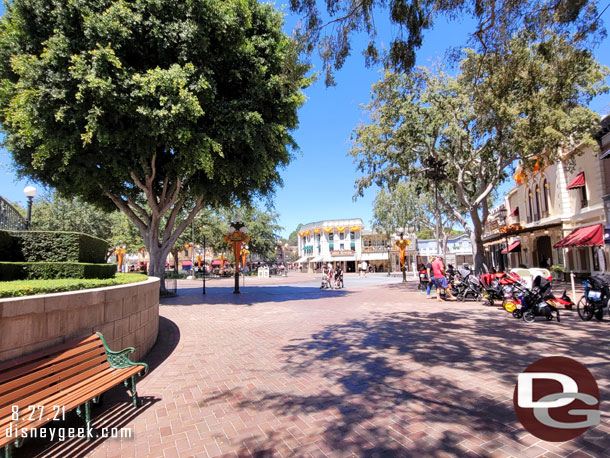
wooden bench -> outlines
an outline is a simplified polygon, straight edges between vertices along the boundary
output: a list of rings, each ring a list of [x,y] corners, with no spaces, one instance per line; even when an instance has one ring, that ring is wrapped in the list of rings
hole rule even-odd
[[[135,363],[130,360],[128,355],[136,350],[132,347],[119,351],[110,351],[100,332],[89,337],[73,341],[30,355],[0,364],[0,450],[4,449],[5,458],[10,458],[13,447],[21,446],[22,438],[16,434],[17,429],[21,432],[41,427],[55,419],[61,419],[66,412],[76,409],[77,414],[84,419],[87,438],[92,439],[91,418],[91,402],[98,403],[105,392],[122,382],[131,393],[134,407],[138,406],[139,402],[136,391],[136,374],[145,375],[149,367],[144,363]],[[7,428],[15,432],[7,434]]]

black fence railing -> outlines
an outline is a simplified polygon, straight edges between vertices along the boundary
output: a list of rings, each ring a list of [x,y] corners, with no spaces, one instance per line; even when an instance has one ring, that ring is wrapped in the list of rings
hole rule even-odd
[[[0,198],[0,229],[9,230],[27,230],[27,224],[26,220],[8,201],[1,197]]]

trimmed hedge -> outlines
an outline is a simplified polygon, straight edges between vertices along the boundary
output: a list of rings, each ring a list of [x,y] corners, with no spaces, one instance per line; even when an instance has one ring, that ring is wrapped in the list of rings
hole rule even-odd
[[[60,278],[101,279],[111,278],[115,275],[117,267],[115,264],[99,264],[87,263],[65,262],[0,262],[0,281],[7,281],[27,279],[56,279]]]
[[[140,282],[146,280],[148,277],[142,274],[124,274],[118,273],[115,278],[101,279],[72,279],[38,280],[22,280],[6,282],[0,282],[0,298],[29,296],[33,295],[53,293],[95,288]]]
[[[108,245],[106,241],[86,234],[75,232],[51,231],[0,231],[0,261],[24,262],[66,262],[101,263],[105,262]]]

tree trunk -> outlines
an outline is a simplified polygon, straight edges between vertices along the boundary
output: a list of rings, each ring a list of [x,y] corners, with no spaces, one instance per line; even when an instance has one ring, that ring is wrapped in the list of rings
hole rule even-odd
[[[159,247],[147,247],[150,256],[150,260],[148,268],[148,275],[151,276],[160,278],[160,293],[164,295],[167,291],[165,285],[165,264],[167,256]]]
[[[171,249],[170,252],[174,261],[174,270],[175,274],[178,274],[179,272],[178,262],[179,256],[179,250],[177,249]]]
[[[484,247],[482,239],[483,231],[483,226],[481,222],[477,210],[470,211],[473,227],[471,234],[471,242],[473,250],[474,270],[477,275],[487,271],[487,266],[485,262],[484,251]]]

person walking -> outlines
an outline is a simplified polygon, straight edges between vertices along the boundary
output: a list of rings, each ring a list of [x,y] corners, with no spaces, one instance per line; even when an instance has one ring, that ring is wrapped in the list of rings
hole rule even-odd
[[[442,301],[440,296],[440,292],[441,288],[444,289],[449,300],[456,300],[455,296],[451,292],[451,286],[448,282],[445,276],[445,268],[441,257],[439,256],[436,260],[432,262],[432,269],[437,290],[437,301]]]
[[[437,258],[432,256],[431,261],[427,263],[425,267],[428,281],[426,292],[427,299],[431,299],[431,290],[433,286],[436,287],[434,278],[433,273],[433,269],[432,262],[434,262]]]

